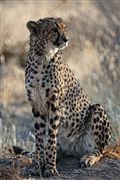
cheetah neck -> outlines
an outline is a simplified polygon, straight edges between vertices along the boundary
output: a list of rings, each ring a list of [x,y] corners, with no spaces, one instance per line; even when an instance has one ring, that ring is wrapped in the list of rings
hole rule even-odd
[[[40,41],[38,42],[34,39],[30,38],[30,42],[29,47],[30,45],[29,52],[30,56],[33,56],[35,60],[36,58],[37,62],[39,58],[40,60],[40,62],[43,58],[45,62],[48,62],[53,58],[57,56],[55,55],[59,53],[59,49],[56,47],[52,47],[54,46],[50,43],[46,45],[45,46],[45,42],[44,41]]]
[[[27,58],[28,60],[27,61],[31,64],[37,66],[42,66],[46,65],[50,62],[52,61],[52,63],[54,58],[54,62],[60,60],[62,56],[61,55],[60,50],[59,52],[57,48],[53,50],[49,51],[49,53],[45,53],[47,52],[43,50],[45,49],[40,48],[42,49],[39,49],[39,52],[36,48],[32,49],[34,48],[30,48],[28,54],[28,58]]]
[[[30,50],[27,57],[25,72],[25,78],[26,86],[28,86],[35,87],[38,82],[42,78],[44,73],[46,70],[46,69],[49,65],[50,64],[54,64],[55,67],[55,64],[59,64],[63,63],[63,61],[59,52],[56,52],[52,58],[50,57],[46,57],[46,55],[41,53],[40,55],[36,54],[35,51]]]
[[[58,55],[58,50],[59,49],[55,48],[50,50],[45,54],[47,61],[48,59],[48,61],[56,56],[57,53]]]

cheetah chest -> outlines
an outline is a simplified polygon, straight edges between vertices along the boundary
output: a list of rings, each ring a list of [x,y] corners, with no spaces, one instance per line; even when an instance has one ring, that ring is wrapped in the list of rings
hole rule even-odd
[[[30,99],[30,102],[33,108],[34,106],[36,110],[37,109],[40,112],[46,112],[46,103],[45,88],[41,87],[42,81],[43,76],[41,72],[38,73],[38,74],[33,77],[35,78],[28,80],[31,82],[27,83],[26,87],[27,93],[29,96],[28,92],[30,92],[30,96],[27,97]],[[29,77],[31,77],[30,74]]]

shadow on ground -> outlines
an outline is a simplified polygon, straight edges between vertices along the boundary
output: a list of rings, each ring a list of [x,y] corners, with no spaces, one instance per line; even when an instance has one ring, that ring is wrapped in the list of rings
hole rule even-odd
[[[70,158],[68,159],[62,159],[58,164],[58,170],[60,175],[61,175],[59,179],[63,179],[80,180],[100,180],[102,179],[107,180],[111,180],[115,179],[116,180],[120,179],[120,172],[119,174],[120,166],[120,160],[116,159],[112,159],[106,158],[103,159],[98,163],[92,167],[86,168],[80,168],[79,165],[79,160]]]
[[[55,179],[60,180],[99,180],[119,180],[120,178],[120,172],[119,174],[120,166],[120,159],[103,158],[102,160],[92,167],[84,168],[80,168],[79,165],[79,160],[74,158],[66,158],[62,159],[58,162],[57,167],[59,173],[59,177],[45,178],[42,177],[41,180],[48,180],[46,179],[53,180]],[[29,173],[31,169],[31,165],[27,167],[22,169],[20,174],[21,178],[19,179],[14,178],[14,177],[11,179],[9,177],[5,177],[5,173],[2,177],[2,175],[0,172],[0,180],[21,180],[26,180],[25,178],[29,179],[30,180],[37,180],[41,178],[37,177],[31,177],[30,178]],[[4,166],[6,166],[7,167],[10,163],[12,161],[5,159],[0,159],[0,168]]]

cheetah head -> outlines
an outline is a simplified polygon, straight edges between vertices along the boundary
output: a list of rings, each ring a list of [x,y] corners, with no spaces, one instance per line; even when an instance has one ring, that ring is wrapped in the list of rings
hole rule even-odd
[[[36,21],[30,21],[27,23],[27,27],[29,30],[30,31],[31,43],[35,43],[33,44],[40,48],[42,47],[45,50],[47,54],[50,54],[50,56],[54,55],[58,50],[63,49],[68,45],[68,38],[66,32],[66,25],[61,18],[50,18],[52,17],[48,18],[41,19],[35,22]]]

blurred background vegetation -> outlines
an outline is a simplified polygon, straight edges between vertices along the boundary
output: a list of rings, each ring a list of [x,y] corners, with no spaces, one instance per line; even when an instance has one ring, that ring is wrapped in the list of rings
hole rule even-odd
[[[113,128],[113,134],[112,143],[116,141],[120,140],[120,1],[116,0],[106,0],[102,1],[94,0],[46,0],[42,1],[30,0],[3,0],[1,3],[0,15],[1,13],[1,43],[0,52],[1,56],[0,67],[0,106],[1,110],[0,127],[0,146],[4,146],[14,144],[21,145],[28,148],[32,147],[32,140],[30,132],[33,132],[32,125],[31,109],[25,94],[24,83],[24,71],[26,54],[28,49],[28,45],[29,33],[26,27],[26,22],[30,20],[37,20],[41,18],[53,16],[54,17],[61,17],[68,23],[69,45],[64,51],[63,56],[75,74],[77,78],[91,99],[92,102],[97,103],[101,103],[105,108],[108,114],[109,119]]]

